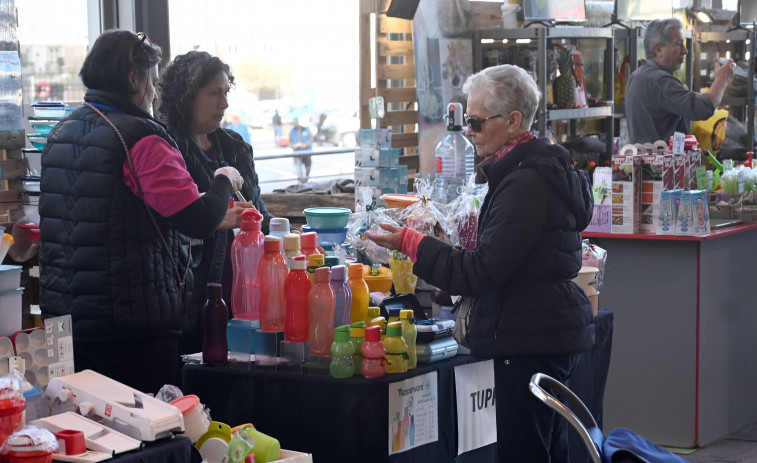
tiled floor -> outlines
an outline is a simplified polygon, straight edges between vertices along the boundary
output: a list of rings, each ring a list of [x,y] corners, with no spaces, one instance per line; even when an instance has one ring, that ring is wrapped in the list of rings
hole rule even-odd
[[[757,421],[741,429],[688,455],[682,455],[684,459],[691,463],[750,463],[757,462]]]

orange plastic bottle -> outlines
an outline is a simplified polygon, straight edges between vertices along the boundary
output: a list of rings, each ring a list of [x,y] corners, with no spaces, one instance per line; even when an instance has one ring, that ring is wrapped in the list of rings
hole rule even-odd
[[[363,277],[363,264],[350,264],[348,268],[348,274],[349,278],[347,283],[350,288],[352,295],[352,300],[350,312],[350,323],[360,322],[361,321],[366,322],[368,319],[368,308],[370,301],[370,295],[367,284]]]
[[[265,331],[284,331],[286,304],[284,287],[288,271],[287,263],[281,253],[281,240],[274,236],[266,236],[264,243],[264,254],[261,259],[258,268],[258,275],[260,283],[261,300],[260,313],[260,330]]]
[[[330,268],[326,267],[320,267],[315,270],[315,283],[310,292],[308,299],[309,329],[308,342],[308,350],[310,355],[319,356],[326,356],[330,355],[330,350],[334,335],[334,325],[335,295],[330,283]]]

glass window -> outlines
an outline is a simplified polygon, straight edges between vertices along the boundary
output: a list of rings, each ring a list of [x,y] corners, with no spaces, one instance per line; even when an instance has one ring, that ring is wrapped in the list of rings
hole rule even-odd
[[[79,101],[83,100],[84,88],[78,74],[88,49],[88,23],[87,0],[22,0],[15,2],[18,14],[18,28],[17,33],[20,46],[20,55],[23,95],[23,101],[26,105],[41,101]]]
[[[237,114],[249,127],[256,158],[292,152],[287,146],[288,136],[295,120],[308,125],[315,140],[313,150],[355,146],[354,132],[359,128],[359,2],[355,0],[330,0],[326,3],[307,0],[278,0],[273,3],[243,0],[169,0],[169,20],[172,58],[192,50],[207,51],[229,64],[236,79],[236,85],[230,94],[227,121]],[[326,176],[353,177],[354,157],[350,154],[314,156],[310,178],[314,181],[324,180]],[[296,183],[291,158],[290,159],[255,162],[264,192],[273,189],[272,180],[282,180],[279,186]],[[281,139],[274,134],[273,116],[277,110],[282,120]]]

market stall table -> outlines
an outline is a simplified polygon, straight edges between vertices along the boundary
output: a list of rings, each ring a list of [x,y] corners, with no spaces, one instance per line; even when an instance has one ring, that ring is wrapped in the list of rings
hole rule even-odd
[[[147,442],[142,449],[121,454],[108,461],[115,463],[185,463],[199,461],[199,453],[192,450],[192,445],[189,438],[181,436],[173,436],[175,437],[162,439],[152,442]]]
[[[424,461],[470,463],[496,462],[496,449],[491,445],[457,456],[457,431],[454,374],[455,366],[476,362],[472,357],[461,355],[451,359],[420,367],[405,374],[397,374],[368,380],[360,377],[338,380],[325,376],[232,367],[209,367],[201,365],[185,365],[182,372],[184,394],[197,394],[210,411],[212,418],[233,426],[251,421],[260,431],[278,438],[283,448],[311,453],[315,463],[362,462],[384,462],[399,463]],[[429,372],[438,372],[438,441],[414,448],[404,452],[388,455],[389,428],[388,423],[388,393],[390,384]],[[610,361],[613,326],[613,313],[601,310],[596,318],[596,345],[582,356],[582,360],[568,385],[583,401],[601,424],[604,386]],[[581,444],[576,444],[570,455],[583,455]],[[571,441],[580,442],[573,435]]]
[[[583,233],[585,237],[608,251],[608,258],[600,299],[602,306],[612,307],[615,317],[612,366],[607,380],[604,421],[607,429],[627,427],[658,444],[679,447],[694,447],[707,444],[754,421],[757,414],[757,401],[749,400],[757,387],[757,337],[753,334],[757,323],[754,293],[754,264],[757,260],[757,225],[746,224],[720,229],[701,237]]]

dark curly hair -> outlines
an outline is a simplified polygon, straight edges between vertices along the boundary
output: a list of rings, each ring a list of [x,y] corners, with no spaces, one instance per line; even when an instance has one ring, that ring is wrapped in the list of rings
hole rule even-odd
[[[130,82],[129,75],[132,71],[136,70],[140,79],[146,78],[149,68],[161,62],[162,52],[160,47],[152,44],[146,39],[142,39],[132,31],[115,29],[105,31],[99,36],[85,59],[79,74],[84,85],[89,89],[103,90],[115,93],[128,98],[139,91],[133,89]]]
[[[199,91],[216,77],[219,73],[224,72],[228,77],[230,85],[234,85],[234,79],[229,66],[218,58],[202,51],[192,51],[185,54],[177,56],[165,69],[158,85],[160,99],[157,111],[158,117],[173,130],[188,134],[192,115],[191,111],[194,100]]]

